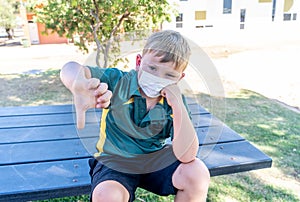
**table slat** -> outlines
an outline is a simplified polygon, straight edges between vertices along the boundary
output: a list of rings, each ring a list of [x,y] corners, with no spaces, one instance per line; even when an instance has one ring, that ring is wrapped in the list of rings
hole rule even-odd
[[[100,129],[98,124],[86,124],[85,129],[78,130],[74,124],[70,125],[60,125],[48,126],[34,127],[16,128],[12,128],[0,129],[0,144],[12,144],[28,142],[44,141],[59,140],[79,138],[86,137],[98,137]]]
[[[0,166],[1,179],[0,180],[0,201],[7,201],[8,197],[15,197],[15,199],[21,199],[34,200],[39,199],[65,196],[67,191],[69,195],[75,195],[88,193],[90,180],[89,175],[88,158],[80,159],[59,161],[24,164],[9,166]],[[242,141],[212,145],[208,145],[200,147],[198,155],[205,163],[208,167],[211,173],[211,176],[215,176],[263,168],[270,167],[272,162],[270,158],[260,151],[247,141]]]
[[[236,142],[224,143],[220,144],[208,145],[200,147],[197,156],[204,161],[204,162],[209,169],[211,174],[211,176],[215,176],[234,173],[252,170],[271,167],[272,159],[255,147],[248,141],[240,141]]]
[[[66,125],[71,125],[76,123],[76,118],[75,114],[69,113],[63,114],[48,114],[36,115],[20,116],[0,117],[0,129],[20,128],[31,127],[38,127]],[[202,127],[221,124],[221,122],[210,114],[192,114],[192,121],[195,127]],[[101,114],[99,113],[90,112],[86,114],[86,124],[96,124],[100,125]]]
[[[76,139],[53,141],[35,142],[12,144],[6,144],[0,145],[0,165],[20,164],[25,163],[29,163],[60,160],[75,159],[90,157],[96,152],[95,145],[98,139],[97,136],[93,138],[88,138]]]

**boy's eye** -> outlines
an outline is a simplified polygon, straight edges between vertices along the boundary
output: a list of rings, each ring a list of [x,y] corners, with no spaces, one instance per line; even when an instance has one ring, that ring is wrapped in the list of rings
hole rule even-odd
[[[156,67],[150,66],[149,65],[149,69],[152,70],[156,70]]]
[[[175,78],[175,75],[169,74],[167,74],[168,77]]]

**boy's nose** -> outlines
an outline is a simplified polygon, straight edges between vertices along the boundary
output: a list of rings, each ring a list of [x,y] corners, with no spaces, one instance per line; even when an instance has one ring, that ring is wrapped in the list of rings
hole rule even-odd
[[[155,76],[162,78],[164,78],[164,72],[159,70],[155,72],[157,74]]]

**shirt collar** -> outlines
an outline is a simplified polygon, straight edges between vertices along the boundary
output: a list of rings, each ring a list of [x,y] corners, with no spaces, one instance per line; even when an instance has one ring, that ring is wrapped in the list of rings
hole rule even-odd
[[[135,96],[141,96],[140,92],[139,91],[139,87],[137,79],[137,72],[136,70],[132,70],[129,72],[130,76],[130,84],[129,95],[130,97]]]

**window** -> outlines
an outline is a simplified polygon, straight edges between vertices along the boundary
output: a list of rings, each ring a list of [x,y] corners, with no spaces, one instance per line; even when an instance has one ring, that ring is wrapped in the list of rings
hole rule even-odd
[[[291,13],[284,13],[283,20],[286,21],[290,21],[291,19]]]
[[[183,26],[183,22],[182,24],[183,20],[183,13],[179,13],[179,14],[176,18],[176,28],[182,28]]]
[[[223,14],[231,14],[232,10],[232,0],[223,0]]]
[[[182,22],[183,20],[183,13],[180,13],[176,18],[176,22]]]
[[[245,27],[245,21],[246,9],[240,9],[240,29],[244,29]]]
[[[183,24],[181,23],[176,23],[176,28],[182,28],[183,26]]]
[[[240,22],[245,22],[246,9],[241,9],[240,12]]]
[[[195,11],[195,20],[206,20],[206,11]]]
[[[291,21],[291,20],[295,21],[297,18],[297,13],[292,13],[294,14],[290,13],[284,13],[283,16],[283,20],[286,21]]]

